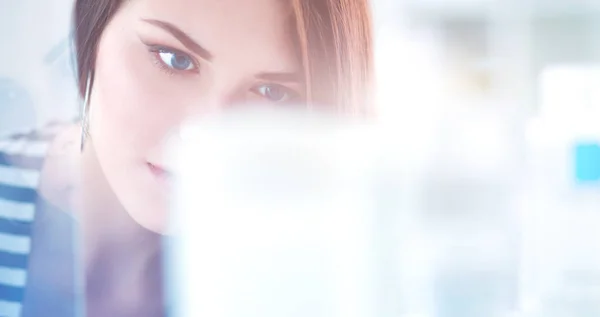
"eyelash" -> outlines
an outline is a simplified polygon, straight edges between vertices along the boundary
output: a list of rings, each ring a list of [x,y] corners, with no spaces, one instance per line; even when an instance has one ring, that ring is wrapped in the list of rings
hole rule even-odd
[[[152,56],[153,62],[158,66],[160,70],[165,72],[167,75],[171,76],[179,74],[192,73],[198,73],[200,68],[199,63],[192,57],[190,55],[175,49],[169,47],[158,45],[152,45],[146,44],[148,47],[148,49]],[[184,70],[182,71],[173,69],[164,63],[159,55],[161,53],[166,53],[164,52],[175,54],[185,55],[187,57],[191,60],[194,66],[194,70]]]
[[[299,93],[294,90],[282,85],[270,83],[261,83],[261,84],[257,86],[258,87],[252,89],[252,91],[263,98],[268,99],[265,95],[260,92],[261,88],[265,88],[268,86],[272,88],[281,89],[288,95],[286,99],[282,101],[272,101],[274,102],[283,104],[290,103],[297,101],[300,97],[299,98]]]
[[[154,45],[145,43],[148,49],[151,54],[153,62],[158,68],[169,76],[182,75],[188,75],[185,73],[199,73],[200,66],[196,59],[191,56],[190,55],[176,49],[161,45]],[[168,53],[184,55],[190,59],[195,69],[189,70],[177,70],[172,68],[165,64],[165,63],[160,56],[161,53]],[[284,90],[288,94],[288,98],[284,101],[280,101],[280,103],[287,103],[295,101],[299,98],[299,94],[295,91],[287,87],[281,85],[269,83],[262,83],[257,88],[253,88],[252,91],[263,98],[267,99],[267,97],[258,91],[265,86],[269,86]]]

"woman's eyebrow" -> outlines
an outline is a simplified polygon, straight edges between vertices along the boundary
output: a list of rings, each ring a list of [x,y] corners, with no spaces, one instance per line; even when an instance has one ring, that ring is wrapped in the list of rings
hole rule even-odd
[[[166,31],[172,35],[183,44],[186,48],[208,61],[212,61],[213,55],[209,51],[204,48],[195,41],[187,34],[176,26],[168,22],[159,20],[151,19],[141,19],[145,22],[158,27]]]
[[[303,82],[303,77],[300,73],[296,72],[269,72],[267,73],[258,73],[255,77],[262,80],[269,81],[284,82],[299,83]]]

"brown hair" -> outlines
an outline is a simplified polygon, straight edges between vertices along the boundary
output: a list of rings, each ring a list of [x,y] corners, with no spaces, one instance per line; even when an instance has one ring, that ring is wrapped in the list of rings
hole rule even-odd
[[[291,0],[294,12],[294,28],[300,56],[305,72],[307,95],[309,103],[333,105],[337,111],[349,114],[363,115],[370,112],[373,74],[373,65],[371,13],[368,0]],[[98,44],[103,30],[125,0],[76,0],[74,10],[74,37],[76,53],[78,84],[80,95],[85,94],[87,74],[93,74]]]

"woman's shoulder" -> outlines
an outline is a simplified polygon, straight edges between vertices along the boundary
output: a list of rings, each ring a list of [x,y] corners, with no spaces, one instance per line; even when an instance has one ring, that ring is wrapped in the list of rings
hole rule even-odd
[[[27,275],[28,260],[32,243],[31,237],[34,219],[37,213],[36,206],[43,174],[50,153],[57,152],[56,148],[63,132],[70,125],[57,123],[48,125],[43,128],[19,133],[14,133],[0,138],[0,316],[19,316],[21,309]]]
[[[6,216],[7,205],[14,208],[16,203],[30,203],[34,201],[34,192],[36,191],[39,181],[40,172],[43,166],[45,157],[54,135],[53,131],[55,127],[48,127],[48,128],[13,134],[0,138],[0,217]]]
[[[36,202],[42,172],[46,158],[57,136],[66,125],[60,124],[50,124],[42,128],[20,133],[10,134],[4,137],[0,137],[0,235],[7,226],[2,223],[8,221],[31,221],[33,217],[32,205]]]
[[[64,133],[73,129],[73,124],[51,123],[42,128],[24,132],[11,134],[0,138],[0,219],[3,215],[7,201],[12,203],[13,211],[15,203],[34,203],[36,195],[42,184],[47,164],[61,159],[67,143],[67,136],[73,133]]]
[[[14,222],[29,222],[33,220],[35,203],[37,202],[41,181],[49,153],[56,152],[54,148],[57,140],[62,132],[69,125],[61,124],[49,124],[43,128],[21,133],[16,133],[0,138],[0,236],[10,228],[14,229]],[[0,245],[4,244],[0,240]],[[7,223],[11,223],[10,227]]]
[[[25,169],[28,170],[41,170],[47,155],[56,151],[57,142],[64,142],[65,130],[72,130],[75,125],[67,123],[51,123],[41,128],[17,133],[0,135],[0,166]]]
[[[40,172],[44,163],[44,158],[54,135],[53,131],[58,126],[50,126],[43,129],[11,134],[0,138],[0,316],[18,316],[21,308],[20,304],[22,300],[26,277],[27,259],[30,252],[31,241],[30,237],[32,224],[35,216],[35,206],[37,199],[37,189],[40,177]]]
[[[47,129],[41,129],[11,134],[0,137],[0,167],[7,168],[27,170],[40,170],[42,166],[44,157],[53,136]],[[0,181],[4,175],[0,174]]]

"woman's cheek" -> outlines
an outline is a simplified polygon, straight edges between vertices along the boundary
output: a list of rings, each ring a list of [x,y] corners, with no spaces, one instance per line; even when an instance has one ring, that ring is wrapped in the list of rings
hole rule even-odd
[[[118,54],[111,54],[114,50],[102,56],[102,62],[98,64],[98,71],[96,80],[98,84],[101,109],[103,121],[110,121],[113,131],[120,131],[120,138],[130,139],[129,142],[141,147],[149,147],[160,141],[163,135],[181,120],[182,112],[180,105],[182,102],[179,97],[183,95],[182,88],[177,86],[175,76],[170,76],[161,71],[151,58],[150,54],[142,44],[132,44]]]

